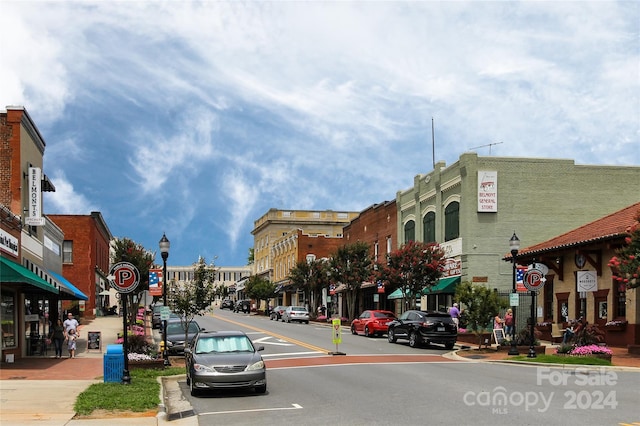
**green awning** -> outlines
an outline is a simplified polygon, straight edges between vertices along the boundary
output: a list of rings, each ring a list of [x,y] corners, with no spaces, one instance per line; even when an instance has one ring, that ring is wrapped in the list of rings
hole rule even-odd
[[[422,294],[425,295],[429,294],[448,293],[455,293],[456,286],[461,280],[461,276],[457,276],[453,277],[440,278],[438,284],[430,288],[423,289]]]
[[[403,293],[402,288],[398,288],[387,297],[387,299],[391,300],[396,299],[402,299],[403,297]],[[409,297],[408,295],[407,297]]]
[[[57,295],[59,294],[59,290],[49,283],[28,269],[6,258],[0,257],[0,282],[5,283],[24,283],[29,284],[38,288],[52,293]]]

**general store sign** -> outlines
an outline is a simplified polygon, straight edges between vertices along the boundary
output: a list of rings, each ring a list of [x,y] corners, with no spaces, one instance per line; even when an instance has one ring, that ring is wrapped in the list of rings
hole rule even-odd
[[[477,212],[498,212],[497,195],[497,171],[478,171],[478,178],[477,199],[478,201]]]

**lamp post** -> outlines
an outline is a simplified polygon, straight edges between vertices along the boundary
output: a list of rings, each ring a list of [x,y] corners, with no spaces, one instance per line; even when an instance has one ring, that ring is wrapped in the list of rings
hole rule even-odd
[[[169,255],[170,242],[167,238],[165,233],[163,233],[163,236],[159,242],[159,246],[161,254],[163,261],[163,306],[167,308],[167,274],[166,269],[167,259]],[[170,366],[168,355],[167,346],[167,320],[163,320],[163,352],[164,366]]]
[[[513,235],[509,241],[510,250],[512,257],[513,270],[512,273],[512,292],[517,295],[516,272],[516,260],[517,256],[520,246],[520,241],[514,230]],[[515,332],[516,328],[516,306],[512,306],[512,312],[513,317],[512,320],[511,341],[510,351],[509,349],[508,355],[519,355],[517,348],[517,343],[515,338],[516,334]]]

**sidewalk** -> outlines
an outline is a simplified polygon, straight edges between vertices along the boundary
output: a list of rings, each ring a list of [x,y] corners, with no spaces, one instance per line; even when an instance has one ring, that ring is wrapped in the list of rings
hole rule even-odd
[[[168,423],[167,416],[162,410],[147,417],[110,417],[102,419],[75,419],[74,405],[78,395],[94,383],[101,383],[103,379],[103,356],[109,344],[115,344],[117,333],[123,330],[122,318],[115,316],[97,317],[97,318],[80,326],[80,337],[77,344],[77,350],[75,359],[65,358],[55,360],[53,350],[49,351],[47,356],[22,358],[10,364],[2,363],[0,370],[0,424],[14,425],[19,426],[36,424],[46,426],[116,426],[120,425],[147,426],[155,426]],[[87,338],[89,332],[101,332],[101,350],[87,350]],[[180,426],[198,425],[196,416],[188,418],[171,421],[171,425]],[[161,407],[164,402],[161,395]]]

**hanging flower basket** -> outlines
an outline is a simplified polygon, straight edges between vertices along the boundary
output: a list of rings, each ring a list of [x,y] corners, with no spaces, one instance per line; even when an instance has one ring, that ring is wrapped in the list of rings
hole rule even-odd
[[[622,331],[626,330],[626,327],[628,322],[626,321],[610,321],[605,324],[605,330],[614,332],[615,331]]]

